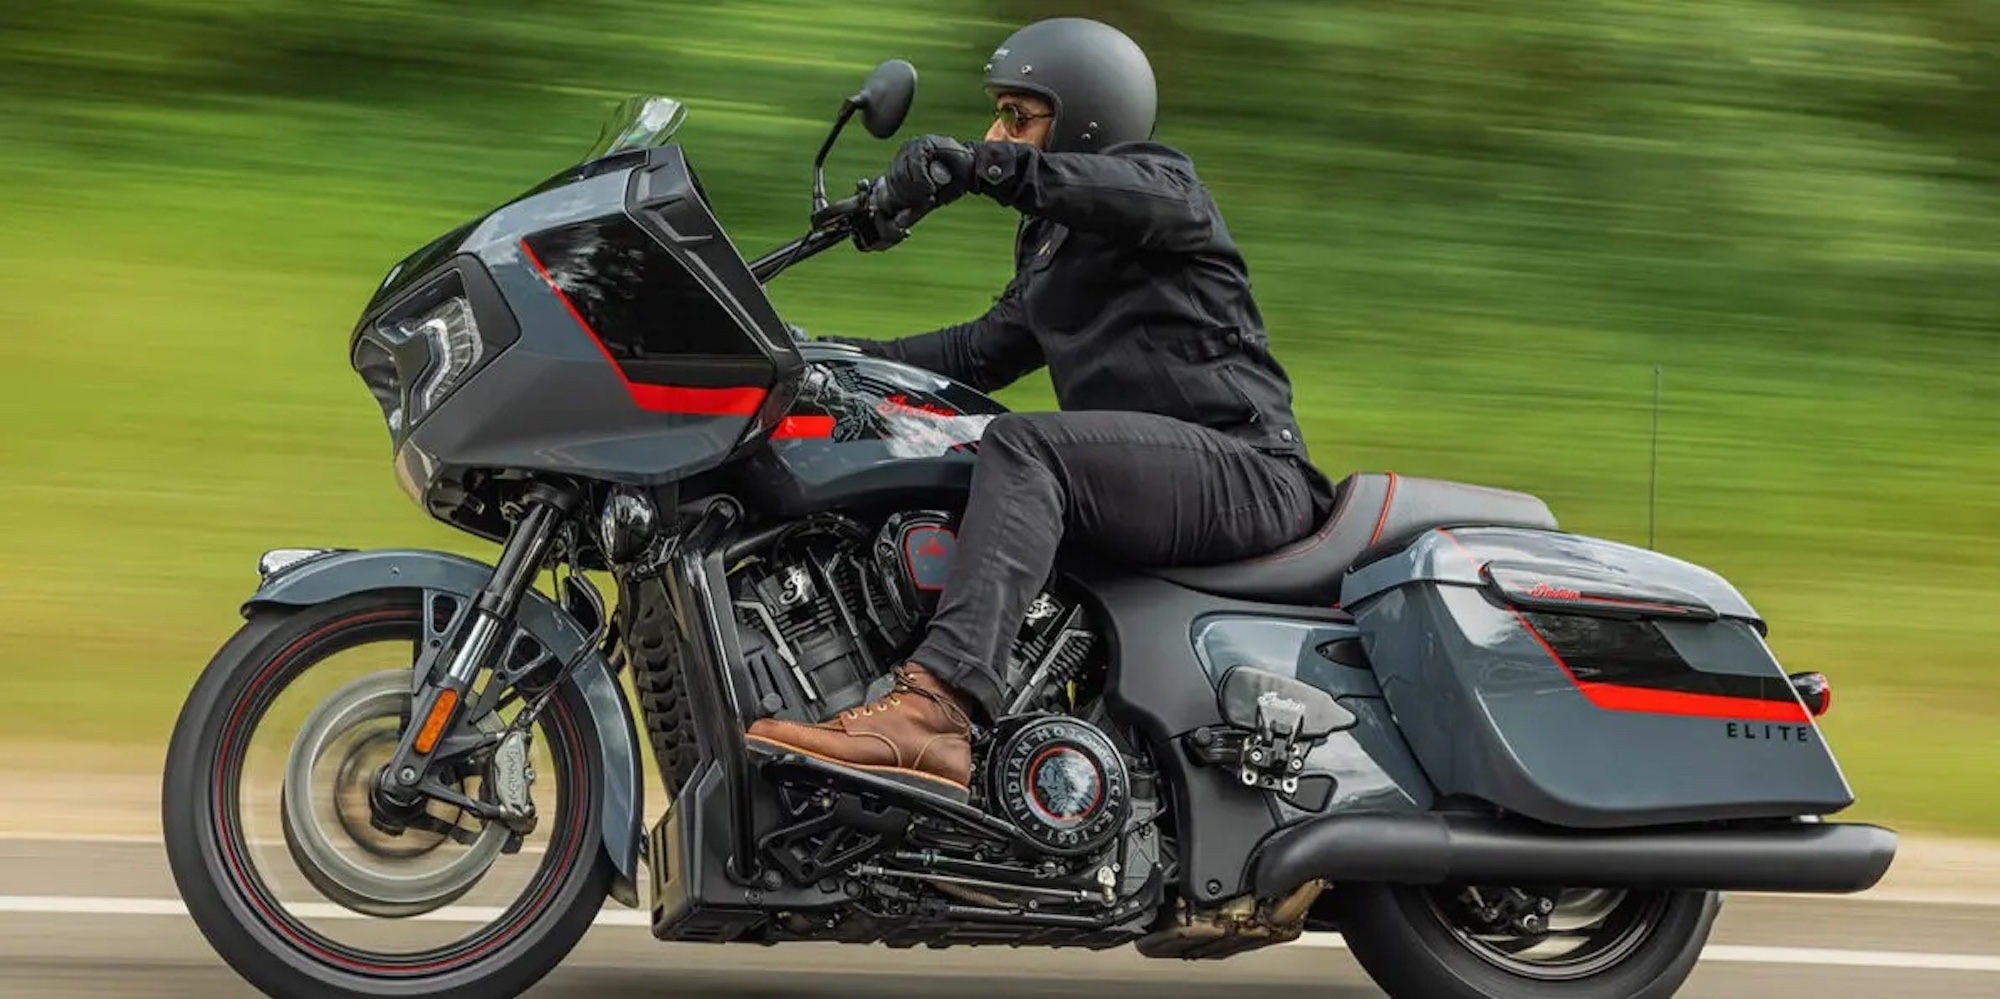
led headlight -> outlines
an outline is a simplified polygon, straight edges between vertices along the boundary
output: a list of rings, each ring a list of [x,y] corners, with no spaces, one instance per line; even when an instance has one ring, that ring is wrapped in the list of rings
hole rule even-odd
[[[427,412],[463,380],[483,356],[485,348],[468,300],[461,296],[452,296],[418,316],[396,323],[395,340],[405,342],[421,337],[429,341],[431,352],[431,364],[423,380],[412,392],[411,401],[417,412]]]
[[[481,335],[478,323],[456,275],[449,275],[372,325],[355,346],[353,365],[380,406],[391,434],[398,438],[438,405],[478,367],[491,347]]]

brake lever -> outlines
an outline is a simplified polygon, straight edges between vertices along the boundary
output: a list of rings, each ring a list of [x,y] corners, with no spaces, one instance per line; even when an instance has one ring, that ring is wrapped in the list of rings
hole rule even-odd
[[[816,230],[822,229],[849,220],[866,206],[868,194],[864,192],[829,204],[813,213],[810,219],[812,228]]]

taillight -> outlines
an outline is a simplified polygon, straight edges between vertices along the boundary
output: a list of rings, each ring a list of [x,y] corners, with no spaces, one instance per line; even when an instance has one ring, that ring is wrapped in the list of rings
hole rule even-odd
[[[1813,672],[1790,674],[1789,679],[1794,689],[1810,713],[1815,717],[1823,716],[1830,708],[1832,700],[1832,693],[1829,680],[1824,674]]]

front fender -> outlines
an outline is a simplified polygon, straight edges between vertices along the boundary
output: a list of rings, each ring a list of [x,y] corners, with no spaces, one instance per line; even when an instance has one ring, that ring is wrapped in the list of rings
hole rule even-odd
[[[258,564],[263,583],[242,605],[245,615],[258,606],[300,606],[317,604],[368,591],[407,589],[448,593],[469,605],[491,577],[493,568],[476,560],[444,552],[413,549],[344,550],[320,549],[271,552]],[[579,691],[590,715],[587,726],[597,739],[603,770],[602,834],[604,846],[619,875],[612,894],[626,905],[637,907],[638,855],[645,841],[640,753],[632,715],[607,661],[593,648],[565,682]],[[571,616],[540,591],[527,591],[516,614],[517,623],[545,648],[565,661],[586,645],[590,637]]]

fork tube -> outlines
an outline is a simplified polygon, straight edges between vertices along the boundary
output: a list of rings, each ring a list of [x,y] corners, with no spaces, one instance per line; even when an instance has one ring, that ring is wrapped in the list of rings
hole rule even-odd
[[[432,726],[439,734],[429,749],[435,751],[463,708],[463,698],[481,667],[485,665],[545,562],[561,523],[577,508],[577,494],[537,483],[526,492],[527,507],[507,539],[494,572],[475,599],[468,625],[441,678],[419,685],[416,706],[396,752],[381,776],[384,793],[399,804],[408,804],[428,768],[430,753],[416,747],[428,721],[442,723]],[[437,719],[430,719],[440,701],[448,695],[457,700]]]

